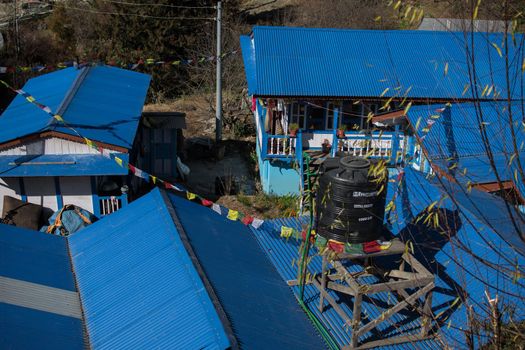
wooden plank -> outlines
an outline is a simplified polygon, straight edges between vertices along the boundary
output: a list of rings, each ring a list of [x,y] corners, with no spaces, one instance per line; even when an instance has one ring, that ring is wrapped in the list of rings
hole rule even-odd
[[[391,270],[387,272],[386,273],[387,277],[400,278],[408,280],[416,279],[421,276],[420,274],[408,272],[397,270]],[[422,276],[425,277],[427,276]]]
[[[412,268],[419,273],[420,273],[427,276],[433,276],[431,272],[430,272],[416,259],[409,253],[405,253],[404,255],[403,253],[402,259],[412,266]]]
[[[436,336],[432,335],[423,336],[419,335],[406,335],[404,336],[400,336],[383,339],[372,341],[367,342],[355,347],[350,346],[346,346],[341,349],[346,350],[361,350],[375,348],[385,346],[398,344],[410,342],[416,342],[433,338]]]
[[[322,260],[322,274],[321,287],[324,291],[326,287],[327,263],[327,259],[326,255],[323,255]],[[320,296],[319,309],[321,313],[324,311],[324,295],[322,292]]]
[[[334,309],[343,319],[348,326],[352,326],[352,321],[349,319],[347,314],[335,301],[328,293],[326,290],[322,289],[317,277],[312,280],[314,286],[315,286]]]
[[[369,285],[361,285],[359,290],[366,294],[374,294],[387,291],[396,291],[402,289],[421,287],[426,285],[434,281],[434,276],[428,277],[420,278],[412,280],[394,281],[387,282]]]
[[[341,262],[337,261],[333,262],[335,268],[343,277],[343,278],[350,288],[352,288],[354,292],[353,294],[356,295],[360,288],[360,286],[351,276]]]
[[[338,283],[332,282],[328,282],[327,284],[327,288],[330,289],[337,291],[341,293],[347,294],[353,296],[357,295],[356,294],[354,290],[347,286],[342,285]]]
[[[369,331],[374,328],[379,324],[383,322],[389,318],[396,313],[405,308],[409,305],[414,303],[414,301],[422,295],[430,291],[434,286],[433,282],[427,285],[416,292],[401,302],[397,304],[391,308],[383,312],[381,316],[368,323],[357,331],[358,336],[359,336]]]
[[[362,294],[358,294],[355,296],[354,301],[353,313],[352,332],[351,344],[353,347],[357,346],[358,342],[359,332],[357,331],[359,328],[361,321],[361,314]]]

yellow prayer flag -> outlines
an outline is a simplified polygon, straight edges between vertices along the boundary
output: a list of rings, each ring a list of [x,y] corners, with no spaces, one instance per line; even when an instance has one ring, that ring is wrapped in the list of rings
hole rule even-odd
[[[114,157],[115,162],[120,166],[122,167],[123,166],[123,162],[122,159],[121,159],[118,157]]]
[[[150,174],[153,183],[156,184],[156,182],[157,178],[155,176],[151,175]]]
[[[64,120],[60,115],[56,114],[54,116],[55,119],[61,122],[64,122]]]
[[[188,192],[187,193],[187,198],[188,200],[192,200],[196,198],[196,195],[194,193]]]
[[[35,98],[31,96],[27,96],[29,97],[26,97],[26,100],[31,103],[33,103],[35,100]]]
[[[237,220],[239,216],[239,212],[234,210],[229,209],[228,212],[227,218],[233,221],[235,221]]]
[[[280,237],[287,238],[291,237],[293,233],[293,228],[284,226],[281,227],[281,232]]]
[[[93,142],[89,139],[84,137],[85,142],[89,147],[94,148],[94,146]]]

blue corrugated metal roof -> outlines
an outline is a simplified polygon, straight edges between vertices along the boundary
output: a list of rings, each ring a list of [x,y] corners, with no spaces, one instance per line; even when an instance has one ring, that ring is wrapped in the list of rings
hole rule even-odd
[[[27,350],[38,349],[49,349],[63,350],[84,349],[82,330],[82,321],[79,319],[13,305],[0,302],[0,348],[5,349]]]
[[[113,175],[124,175],[128,174],[128,168],[119,166],[114,160],[97,154],[82,154],[76,155],[69,154],[65,155],[4,156],[0,156],[0,177],[19,177],[48,176],[90,176]],[[127,163],[129,158],[129,154],[122,154],[118,153],[117,156]]]
[[[253,233],[265,252],[276,267],[284,281],[292,280],[297,278],[297,264],[300,242],[294,239],[286,240],[280,237],[281,226],[291,227],[297,230],[302,230],[302,224],[307,223],[307,218],[281,218],[283,219],[268,220],[257,230],[252,228]],[[305,303],[328,330],[331,335],[341,348],[351,344],[351,330],[345,326],[345,321],[332,307],[326,307],[324,312],[320,313],[318,307],[320,299],[319,292],[312,284],[305,285]],[[396,314],[391,319],[378,327],[381,337],[392,337],[417,333],[420,329],[420,322],[412,313]],[[386,293],[374,294],[375,299],[364,299],[362,306],[364,316],[363,320],[379,317],[386,309],[393,306],[396,299]],[[322,274],[322,259],[313,248],[310,253],[311,259],[308,266],[310,274]],[[351,317],[353,304],[338,293],[330,292],[331,297],[338,302],[339,306]],[[439,343],[434,340],[426,340],[417,343],[417,348],[423,349],[427,348],[437,348]],[[392,349],[414,348],[414,346],[409,343],[404,345],[387,346],[383,348]],[[377,340],[377,334],[372,337],[368,334],[363,335],[359,341]],[[348,265],[350,272],[356,272],[361,269],[356,265]],[[299,296],[299,287],[293,287],[293,292]],[[377,279],[370,279],[370,283],[377,282]]]
[[[500,102],[482,102],[477,105],[470,103],[462,103],[454,104],[444,110],[442,105],[415,106],[411,108],[408,117],[412,126],[417,128],[417,134],[422,141],[422,146],[433,163],[449,173],[462,183],[484,183],[497,181],[495,172],[492,168],[481,135],[480,124],[486,130],[493,155],[493,160],[501,180],[513,180],[513,172],[510,165],[510,158],[513,153],[511,129],[510,125],[513,125],[520,160],[525,164],[525,151],[521,146],[525,139],[524,130],[522,124],[521,105],[517,103],[510,104],[514,123],[510,123],[509,108],[508,103]],[[430,120],[433,124],[429,127],[429,131],[424,130]],[[454,171],[447,171],[450,166]],[[453,159],[455,154],[457,155],[457,159]],[[516,158],[512,162],[517,163]],[[482,121],[477,119],[482,117]],[[456,162],[458,166],[453,166]]]
[[[73,265],[84,310],[86,326],[92,348],[128,349],[133,348],[169,348],[192,349],[213,348],[224,349],[229,347],[227,336],[207,292],[186,251],[160,192],[157,188],[151,193],[135,201],[128,206],[73,235],[69,239]]]
[[[35,283],[51,287],[72,291],[76,291],[65,239],[55,236],[11,226],[0,224],[0,277],[7,277],[12,279]],[[57,349],[82,349],[84,345],[82,323],[80,319],[69,317],[25,307],[0,302],[0,349],[34,349],[43,347]]]
[[[514,320],[525,320],[525,289],[522,280],[514,280],[519,270],[522,275],[525,262],[525,243],[519,238],[519,232],[525,232],[525,225],[517,218],[518,232],[511,222],[504,201],[500,198],[474,189],[470,192],[441,178],[441,183],[435,178],[430,180],[423,174],[407,168],[405,172],[405,180],[396,200],[396,211],[391,217],[393,232],[414,242],[416,257],[437,275],[437,293],[434,293],[434,305],[441,306],[435,313],[445,310],[460,293],[466,292],[468,297],[467,302],[477,314],[486,319],[486,304],[485,289],[493,297],[497,294],[502,304],[512,305],[515,311]],[[453,347],[462,347],[465,339],[462,331],[456,327],[467,328],[468,319],[464,305],[460,305],[450,316],[441,330]],[[444,199],[437,205],[445,215],[439,219],[448,226],[446,235],[441,234],[440,230],[431,229],[420,222],[416,224],[411,223],[413,219],[423,212],[431,203]],[[396,183],[390,183],[388,197],[392,197]],[[513,215],[520,215],[513,208]],[[449,198],[454,198],[455,204]],[[454,327],[447,327],[449,323]]]
[[[74,280],[72,274],[65,240],[61,237],[46,234],[13,226],[0,224],[0,276],[26,281],[71,291],[76,291]]]
[[[463,94],[464,87],[469,81],[464,41],[470,42],[470,34],[465,38],[464,33],[454,32],[395,30],[361,30],[254,26],[252,33],[253,44],[246,35],[240,38],[248,84],[249,94],[261,96],[320,96],[343,97],[379,97],[386,88],[390,88],[383,97],[406,95],[410,98],[461,99],[470,97],[470,90]],[[477,74],[480,91],[487,85],[495,84],[497,91],[506,92],[506,83],[504,74],[489,74],[493,72],[505,72],[505,60],[501,58],[492,43],[501,46],[502,33],[473,33]],[[509,43],[509,53],[512,76],[520,73],[519,50]],[[518,84],[519,79],[515,79],[513,84]],[[445,66],[449,67],[445,77]]]
[[[286,283],[280,277],[246,226],[239,222],[233,222],[209,209],[173,195],[169,196],[191,245],[231,324],[235,336],[241,348],[250,349],[319,349],[325,347],[322,341],[298,304]]]
[[[452,348],[464,348],[465,336],[459,328],[469,329],[464,303],[454,301],[463,293],[468,294],[468,301],[481,316],[486,315],[484,306],[485,290],[489,291],[492,297],[498,294],[501,302],[515,307],[517,321],[525,319],[524,294],[523,281],[514,282],[512,272],[516,272],[516,266],[524,266],[525,245],[504,215],[504,204],[502,200],[489,194],[474,190],[468,195],[448,182],[446,188],[455,193],[460,206],[459,213],[449,199],[442,202],[437,206],[446,211],[451,238],[421,224],[417,225],[411,224],[412,220],[433,202],[440,200],[446,191],[434,181],[430,181],[422,174],[406,168],[404,184],[396,199],[396,210],[390,217],[393,233],[413,242],[417,259],[436,275],[436,286],[433,297],[433,314],[438,316],[441,323],[440,333]],[[285,240],[280,237],[280,229],[282,225],[300,230],[306,218],[287,218],[268,221],[258,230],[251,229],[285,281],[294,279],[297,272],[292,262],[298,258],[297,251],[299,243],[293,239]],[[343,327],[344,321],[333,309],[327,308],[323,314],[318,313],[319,293],[313,286],[306,286],[305,295],[311,310],[320,318],[340,346],[349,345],[351,333]],[[419,322],[411,318],[410,313],[394,317],[380,326],[382,336],[392,336],[418,331]],[[387,293],[375,294],[375,300],[363,301],[364,314],[372,317],[378,317],[393,300]],[[439,348],[443,346],[436,339],[385,347],[394,349]],[[320,256],[314,256],[309,265],[310,273],[321,273]],[[387,196],[389,201],[395,192],[397,183],[390,181]],[[341,307],[351,316],[352,308],[342,302]],[[494,266],[506,269],[505,273],[499,272]],[[331,294],[337,301],[341,297],[336,293]],[[483,212],[484,216],[479,216],[479,210]]]
[[[131,149],[138,125],[150,80],[150,76],[137,72],[104,66],[78,68],[73,67],[43,75],[28,81],[22,89],[32,95],[41,103],[47,105],[56,113],[60,113],[64,119],[82,135],[91,139]],[[47,113],[28,103],[23,96],[17,95],[0,118],[0,143],[5,142],[42,131],[52,130],[76,136],[74,132],[58,124]]]

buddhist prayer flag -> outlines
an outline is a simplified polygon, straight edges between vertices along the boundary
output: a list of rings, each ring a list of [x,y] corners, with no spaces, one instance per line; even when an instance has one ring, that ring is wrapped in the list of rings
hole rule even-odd
[[[52,117],[60,122],[64,123],[64,120],[60,115],[56,114]]]
[[[202,199],[201,203],[203,204],[201,205],[208,207],[213,205],[213,202],[209,200],[205,199]]]
[[[193,200],[197,197],[196,196],[194,193],[188,192],[187,192],[187,199],[189,200]]]
[[[212,210],[219,214],[221,214],[221,209],[219,205],[215,203],[213,203],[212,208]]]
[[[229,209],[228,211],[227,218],[233,221],[236,221],[239,217],[239,212],[235,210]]]
[[[248,215],[246,215],[242,220],[243,224],[248,225],[252,223],[254,219],[254,218]]]
[[[123,162],[121,158],[120,160],[120,158],[115,156],[114,159],[117,164],[122,167],[123,166]]]
[[[152,180],[153,184],[157,184],[156,183],[157,178],[155,176],[151,175],[150,176]]]
[[[287,238],[291,237],[293,233],[293,228],[284,226],[282,226],[281,229],[280,237]]]
[[[128,167],[132,174],[136,174],[136,169],[133,165],[129,164],[128,163]]]
[[[260,219],[254,218],[252,223],[251,225],[256,229],[258,229],[264,222],[265,221]]]

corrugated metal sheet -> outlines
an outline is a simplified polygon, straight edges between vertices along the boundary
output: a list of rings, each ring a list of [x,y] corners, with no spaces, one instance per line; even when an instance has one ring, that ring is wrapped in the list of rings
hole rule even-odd
[[[128,175],[128,169],[120,166],[112,159],[107,158],[99,154],[95,155],[85,154],[68,154],[66,155],[52,155],[0,156],[0,177],[15,177],[80,176],[119,175]],[[124,162],[128,162],[129,156],[128,154],[115,153],[115,155],[121,158]]]
[[[294,239],[285,240],[279,236],[281,226],[292,227],[297,230],[302,230],[302,224],[307,222],[307,218],[284,218],[266,221],[259,230],[251,229],[259,243],[279,272],[284,281],[296,279],[297,273],[297,265],[293,262],[298,260],[298,252],[300,243]],[[351,341],[351,331],[345,326],[345,322],[333,308],[329,307],[321,314],[318,309],[320,295],[317,289],[311,285],[306,285],[305,290],[305,303],[309,308],[324,325],[340,347],[348,346]],[[378,336],[385,337],[391,337],[405,335],[410,333],[414,334],[420,330],[420,323],[418,319],[414,320],[414,313],[404,313],[406,314],[393,316],[390,321],[386,321],[378,327],[379,333],[372,336],[368,333],[361,337],[359,341],[377,340]],[[363,320],[379,317],[386,309],[394,305],[396,298],[386,293],[375,294],[375,299],[363,300],[362,306],[364,315]],[[438,348],[439,343],[433,340],[427,340],[413,344],[409,344],[383,347],[387,349]],[[330,292],[331,296],[337,301],[343,310],[351,317],[353,304],[348,298],[344,298],[338,293]],[[313,248],[310,253],[313,258],[308,265],[310,273],[320,274],[322,270],[321,258]],[[349,265],[349,272],[357,272],[359,268],[353,265]],[[299,287],[291,288],[297,297],[299,293]],[[377,279],[369,279],[368,282],[377,282]]]
[[[82,321],[76,318],[69,317],[3,303],[0,303],[0,348],[5,349],[29,350],[34,349],[49,349],[63,350],[84,349],[82,333]]]
[[[160,193],[158,189],[115,213],[71,236],[69,242],[91,346],[95,348],[125,349],[134,348],[167,348],[190,349],[215,348],[224,349],[230,346],[221,323],[209,297],[184,247]]]
[[[437,292],[434,296],[435,313],[446,310],[460,292],[468,294],[468,303],[481,318],[486,318],[487,314],[485,290],[493,297],[498,294],[501,304],[512,305],[515,311],[515,320],[525,320],[525,306],[524,302],[525,290],[523,282],[514,280],[519,270],[522,275],[525,261],[525,245],[509,219],[505,204],[502,199],[489,194],[474,190],[469,193],[460,187],[442,180],[442,185],[436,179],[428,180],[425,175],[410,169],[405,169],[405,180],[396,200],[396,210],[391,216],[393,232],[414,243],[417,258],[437,275]],[[424,211],[427,206],[448,196],[454,197],[458,206],[454,205],[450,199],[445,199],[438,204],[445,215],[449,230],[445,236],[438,230],[429,229],[427,225],[409,223],[417,216]],[[462,348],[464,343],[464,334],[458,327],[467,328],[468,322],[464,304],[459,306],[448,318],[441,330],[452,346]],[[390,183],[388,198],[394,193],[395,183]],[[524,232],[525,227],[522,223],[518,231]]]
[[[33,285],[38,283],[39,289],[27,290],[28,293],[37,293],[45,286],[52,287],[64,293],[74,293],[76,290],[64,238],[11,226],[0,224],[0,275],[6,280],[17,280],[18,284],[22,283]],[[16,304],[17,300],[13,296],[3,295],[0,299],[5,302],[0,302],[0,349],[33,349],[45,347],[56,349],[82,349],[84,345],[83,338],[82,321],[76,317],[68,317],[55,313],[37,310],[42,307],[50,311],[62,301],[54,300],[51,294],[44,300],[41,295],[35,299],[23,301],[26,308]],[[39,305],[30,305],[36,301],[40,300]],[[57,294],[55,298],[60,298],[62,294]],[[60,313],[64,312],[63,305]],[[12,291],[15,286],[10,285]]]
[[[453,176],[461,183],[484,183],[497,181],[495,172],[492,168],[481,136],[480,125],[486,130],[493,155],[498,174],[502,180],[513,180],[513,172],[510,166],[510,158],[513,153],[511,125],[513,125],[520,159],[525,165],[525,151],[521,146],[525,140],[525,136],[521,122],[522,118],[520,103],[513,103],[511,107],[514,124],[510,123],[509,109],[508,104],[503,102],[481,102],[478,109],[473,103],[463,103],[455,104],[443,111],[439,112],[444,106],[440,105],[416,106],[410,109],[408,117],[413,128],[419,125],[417,132],[419,138],[423,138],[422,143],[427,155],[437,165]],[[429,128],[428,132],[424,130],[429,121],[433,123]],[[453,159],[454,154],[457,154],[457,159]],[[452,166],[457,162],[457,168]],[[447,171],[450,166],[453,171]]]
[[[250,38],[246,36],[240,37],[249,90],[249,94],[264,96],[379,97],[386,88],[385,97],[406,95],[410,98],[461,99],[471,97],[469,91],[463,95],[464,85],[469,82],[465,48],[465,35],[460,32],[441,32],[398,30],[354,30],[255,26],[252,33],[253,44],[249,43]],[[504,62],[491,43],[501,44],[502,34],[474,33],[474,45],[476,49],[476,66],[480,89],[480,94],[485,85],[495,84],[497,91],[507,91],[504,74],[496,74],[492,77],[490,72],[504,72]],[[513,75],[520,71],[518,60],[514,59],[519,50],[509,46]],[[445,66],[449,67],[445,77]]]
[[[235,336],[241,348],[248,349],[319,349],[325,347],[322,341],[300,307],[287,285],[280,277],[246,226],[239,222],[233,222],[207,208],[173,195],[169,195],[191,245],[229,320]]]
[[[414,242],[416,256],[436,277],[433,306],[434,315],[440,315],[441,325],[440,334],[454,348],[465,348],[465,337],[459,327],[468,328],[464,305],[455,301],[460,294],[466,292],[475,311],[485,316],[484,302],[486,289],[494,297],[497,293],[502,301],[516,308],[516,319],[525,319],[523,282],[513,283],[513,277],[509,272],[516,268],[509,261],[522,266],[525,260],[517,251],[523,251],[523,243],[502,216],[502,201],[490,195],[473,190],[474,198],[457,197],[463,205],[458,223],[448,222],[455,229],[450,240],[438,232],[423,225],[408,224],[430,204],[443,196],[444,190],[411,169],[406,169],[406,182],[396,200],[396,212],[386,217],[393,221],[392,229],[394,233]],[[286,240],[280,238],[280,229],[282,225],[299,229],[306,219],[288,218],[268,221],[258,230],[252,229],[259,242],[274,264],[284,280],[294,279],[297,272],[292,262],[298,258],[297,250],[299,245],[294,239]],[[350,343],[350,332],[343,327],[344,322],[333,309],[327,308],[323,314],[318,313],[319,293],[314,287],[307,286],[305,290],[306,299],[310,308],[330,331],[341,347]],[[394,317],[379,327],[382,336],[386,337],[417,331],[419,323],[410,313]],[[379,293],[375,299],[363,303],[364,314],[376,318],[394,299],[386,293]],[[402,344],[383,348],[402,349],[425,348],[442,348],[441,344],[435,339],[421,342]],[[322,261],[315,255],[308,267],[312,273],[320,273]],[[475,215],[474,203],[485,212],[495,207],[493,214],[481,219]],[[442,208],[448,210],[448,218],[455,217],[455,208],[449,201],[442,202]],[[387,195],[391,200],[397,184],[390,181]],[[351,302],[339,305],[352,316]],[[493,266],[506,267],[507,273],[498,272]],[[497,234],[490,227],[495,224],[499,229]],[[331,293],[336,300],[340,300],[339,294]],[[485,258],[489,263],[482,262],[475,257]],[[467,250],[472,251],[476,256],[472,256]],[[293,291],[298,294],[298,287]]]
[[[26,281],[66,290],[72,291],[76,291],[74,280],[71,271],[71,267],[67,253],[67,248],[65,240],[61,237],[24,229],[18,227],[0,224],[0,276]]]
[[[150,80],[148,75],[113,67],[97,66],[78,69],[73,67],[54,72],[29,80],[22,89],[34,96],[39,102],[48,106],[56,113],[59,108],[63,110],[62,117],[85,137],[130,149],[137,129]],[[72,131],[57,124],[48,114],[27,102],[21,95],[16,97],[0,118],[0,143],[12,140],[35,133],[48,130],[54,130],[68,134],[75,135]]]

